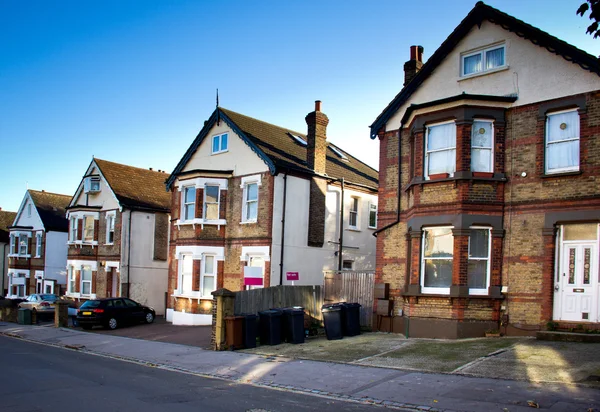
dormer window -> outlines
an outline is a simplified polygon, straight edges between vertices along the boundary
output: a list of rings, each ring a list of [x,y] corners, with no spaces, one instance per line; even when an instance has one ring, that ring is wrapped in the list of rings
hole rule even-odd
[[[480,73],[491,71],[505,66],[505,45],[503,44],[487,48],[474,52],[462,55],[461,60],[462,60],[461,68],[462,66],[461,76],[468,76]]]
[[[96,176],[89,176],[91,177],[86,177],[84,181],[84,192],[87,193],[96,193],[100,191],[100,177]]]
[[[307,146],[307,141],[301,137],[299,136],[288,132],[289,136],[290,136],[298,143],[303,146]]]

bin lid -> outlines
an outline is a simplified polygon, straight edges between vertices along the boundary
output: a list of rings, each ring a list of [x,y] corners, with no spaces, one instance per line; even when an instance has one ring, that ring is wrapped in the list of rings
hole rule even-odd
[[[249,313],[246,313],[238,315],[247,319],[256,318],[258,317],[258,315]]]
[[[227,320],[233,320],[244,319],[244,316],[228,316],[223,319]]]
[[[347,308],[360,307],[362,306],[358,303],[354,302],[355,303],[343,303],[342,305],[346,307]]]
[[[333,305],[324,305],[322,308],[322,312],[334,312],[341,311],[341,306]]]
[[[275,316],[280,316],[282,315],[282,311],[278,309],[269,309],[271,310],[267,310],[259,312],[259,315],[262,316],[272,317]]]
[[[292,307],[288,308],[285,308],[283,309],[284,313],[289,314],[304,314],[304,309],[299,307]]]

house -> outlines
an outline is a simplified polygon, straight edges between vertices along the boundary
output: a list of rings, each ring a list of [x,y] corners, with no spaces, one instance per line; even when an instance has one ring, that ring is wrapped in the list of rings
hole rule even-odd
[[[167,260],[170,196],[165,190],[164,183],[167,176],[164,172],[143,169],[94,158],[87,169],[67,209],[67,216],[69,224],[67,270],[68,276],[67,295],[79,299],[88,299],[123,296],[154,308],[157,314],[164,314],[167,282]]]
[[[169,251],[169,275],[167,319],[176,324],[210,324],[212,320],[212,291],[223,287],[233,291],[276,285],[319,285],[323,283],[323,270],[375,270],[375,240],[372,235],[375,229],[377,216],[377,172],[326,139],[327,117],[320,109],[321,101],[316,101],[315,110],[305,117],[309,132],[304,134],[271,124],[219,107],[212,114],[167,181],[167,188],[172,194],[172,218]]]
[[[66,243],[67,239],[68,223],[65,217],[65,209],[70,200],[70,196],[34,190],[27,190],[15,217],[9,229],[8,292],[6,296],[10,298],[21,298],[34,293],[54,293],[59,294],[63,291],[65,284],[65,268],[67,253]]]
[[[7,295],[8,279],[7,275],[8,271],[8,258],[10,243],[9,228],[13,223],[17,213],[13,212],[3,211],[0,207],[0,255],[2,262],[0,266],[0,295],[3,296]]]
[[[371,139],[380,139],[380,179],[376,283],[388,283],[394,306],[393,329],[412,337],[439,337],[454,338],[482,336],[487,329],[499,329],[508,335],[532,335],[552,321],[563,327],[600,328],[599,282],[600,162],[600,67],[597,58],[512,16],[479,2],[426,62],[422,62],[423,48],[415,45],[405,66],[405,85],[371,125]]]

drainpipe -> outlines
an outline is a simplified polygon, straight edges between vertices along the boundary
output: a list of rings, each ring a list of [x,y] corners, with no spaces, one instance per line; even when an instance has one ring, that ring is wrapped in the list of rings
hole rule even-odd
[[[339,235],[338,258],[338,271],[342,271],[343,265],[343,258],[342,254],[343,250],[343,235],[344,213],[344,178],[341,178],[341,182],[340,213],[340,219],[339,223],[340,229]]]
[[[130,296],[130,269],[131,255],[130,257],[131,251],[131,232],[132,218],[133,210],[130,210],[129,216],[128,227],[128,253],[127,274],[127,292],[126,297],[129,298]]]
[[[280,265],[280,280],[279,284],[283,286],[283,276],[284,260],[285,228],[286,201],[287,195],[287,179],[288,171],[286,171],[283,177],[284,181],[283,192],[283,198],[282,217],[281,222],[282,226],[281,235],[281,245],[280,262],[279,267]]]

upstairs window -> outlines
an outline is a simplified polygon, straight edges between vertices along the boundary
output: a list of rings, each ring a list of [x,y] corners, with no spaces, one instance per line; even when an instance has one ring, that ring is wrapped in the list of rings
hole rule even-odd
[[[377,228],[377,205],[373,203],[369,203],[369,228]]]
[[[488,291],[490,275],[490,242],[491,240],[489,228],[472,228],[469,238],[468,261],[467,275],[469,290],[470,294],[483,294],[487,295]]]
[[[471,170],[475,172],[493,172],[493,124],[491,121],[477,120],[473,122],[471,137]]]
[[[429,179],[431,175],[445,173],[451,176],[454,174],[456,166],[456,124],[453,122],[427,126],[426,131],[425,173],[425,177]]]
[[[12,255],[16,254],[16,248],[17,240],[17,236],[13,234],[11,234],[10,237],[10,254]]]
[[[462,56],[462,76],[466,76],[474,74],[481,73],[505,66],[505,48],[504,44],[499,46],[495,46],[472,53],[469,53]]]
[[[31,217],[32,209],[32,205],[30,204],[27,205],[28,217]]]
[[[73,242],[77,240],[78,238],[78,219],[75,217],[71,217],[70,220],[70,241]]]
[[[25,234],[20,234],[19,237],[19,247],[18,254],[23,256],[28,254],[28,236]]]
[[[359,198],[355,197],[352,197],[350,202],[349,223],[349,227],[354,229],[358,229],[358,218],[359,202]]]
[[[106,218],[106,244],[112,244],[114,243],[115,223],[115,214],[113,213],[107,213]]]
[[[90,176],[85,178],[84,183],[84,192],[87,193],[95,193],[100,191],[100,177],[96,176]]]
[[[36,257],[41,257],[42,253],[42,233],[36,233]]]
[[[423,293],[439,293],[448,294],[452,283],[453,261],[453,236],[451,227],[436,227],[434,228],[425,228],[423,234],[422,257],[422,268],[421,285]]]
[[[242,220],[244,222],[257,222],[258,204],[258,183],[247,183],[244,187],[244,204]]]
[[[183,220],[191,220],[195,218],[196,193],[196,187],[185,187],[183,193]]]
[[[94,239],[94,217],[92,216],[85,216],[84,219],[84,239],[82,239],[86,242],[92,242]]]
[[[545,151],[545,172],[549,174],[554,173],[577,171],[579,170],[580,151],[580,123],[578,110],[572,110],[552,113],[547,115],[546,128]]]
[[[224,134],[213,136],[212,141],[212,154],[215,154],[225,152],[228,150],[228,135],[229,134],[225,133]]]
[[[203,218],[206,220],[219,220],[219,186],[206,185],[204,189],[204,205]]]

